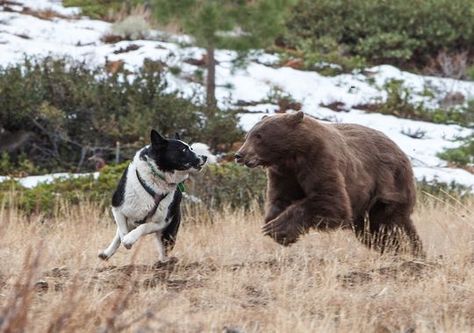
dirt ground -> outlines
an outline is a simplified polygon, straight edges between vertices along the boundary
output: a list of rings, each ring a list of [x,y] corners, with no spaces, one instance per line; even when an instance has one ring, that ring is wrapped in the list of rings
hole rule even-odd
[[[107,263],[96,258],[99,250],[107,246],[114,233],[114,226],[108,214],[91,205],[84,205],[79,208],[65,207],[54,219],[38,216],[27,219],[15,210],[0,209],[0,332],[246,332],[474,332],[474,203],[441,203],[434,199],[416,208],[415,221],[428,255],[424,261],[406,257],[382,256],[363,247],[348,230],[325,233],[311,232],[294,245],[285,249],[259,233],[262,217],[258,208],[249,212],[236,211],[210,212],[198,207],[187,208],[176,247],[172,254],[178,259],[167,264],[156,264],[157,254],[153,236],[144,237],[130,251],[122,247]]]

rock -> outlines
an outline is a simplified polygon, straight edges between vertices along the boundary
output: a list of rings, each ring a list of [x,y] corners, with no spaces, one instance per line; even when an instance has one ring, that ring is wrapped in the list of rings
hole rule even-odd
[[[440,102],[440,106],[444,108],[447,108],[462,104],[465,102],[465,96],[460,92],[449,92]]]
[[[287,62],[283,64],[283,67],[289,67],[295,69],[300,69],[304,68],[304,60],[300,58],[294,58],[296,59],[291,59],[287,61]]]
[[[112,61],[106,60],[105,68],[108,73],[114,74],[123,69],[124,65],[124,61],[122,60]]]
[[[49,288],[49,283],[44,280],[40,280],[35,283],[34,287],[36,291],[36,292],[41,293],[45,293],[47,292]]]

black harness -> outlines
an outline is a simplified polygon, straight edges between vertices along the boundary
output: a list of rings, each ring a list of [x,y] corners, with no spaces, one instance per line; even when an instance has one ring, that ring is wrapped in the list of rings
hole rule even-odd
[[[135,224],[142,224],[146,222],[146,220],[150,218],[155,214],[158,207],[161,202],[169,193],[165,193],[161,194],[156,193],[151,187],[147,185],[140,175],[137,169],[136,171],[136,175],[140,183],[145,190],[154,200],[155,205],[154,206],[148,214],[141,220],[135,221]]]

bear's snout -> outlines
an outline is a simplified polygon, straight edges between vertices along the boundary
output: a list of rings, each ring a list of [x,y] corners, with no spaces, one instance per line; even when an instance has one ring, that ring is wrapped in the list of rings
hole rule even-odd
[[[261,165],[261,160],[258,155],[253,144],[249,143],[247,139],[237,152],[234,154],[235,160],[237,163],[242,164],[248,167],[253,168],[257,166]]]

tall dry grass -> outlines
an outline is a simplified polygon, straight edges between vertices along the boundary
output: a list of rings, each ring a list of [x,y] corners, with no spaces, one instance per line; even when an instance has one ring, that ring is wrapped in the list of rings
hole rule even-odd
[[[439,202],[433,197],[417,208],[415,221],[428,254],[426,261],[379,255],[363,247],[348,230],[326,233],[312,232],[290,248],[282,247],[260,234],[261,213],[257,208],[248,212],[236,211],[210,212],[198,207],[187,208],[174,254],[180,260],[175,264],[152,266],[157,257],[153,236],[145,237],[129,252],[122,247],[108,263],[97,260],[98,250],[106,246],[114,234],[114,226],[108,214],[89,204],[78,207],[65,207],[53,218],[38,217],[24,218],[19,211],[0,208],[0,332],[11,332],[287,332],[474,332],[474,203]]]

